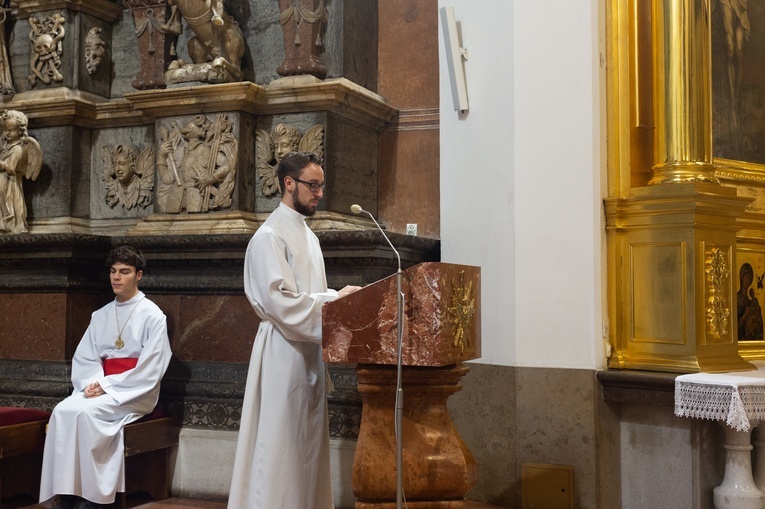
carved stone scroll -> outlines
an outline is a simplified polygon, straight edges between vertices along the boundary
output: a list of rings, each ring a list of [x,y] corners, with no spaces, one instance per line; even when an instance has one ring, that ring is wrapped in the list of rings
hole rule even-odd
[[[324,0],[279,0],[280,10],[280,23],[282,27],[285,52],[285,57],[282,64],[277,68],[277,73],[282,76],[302,75],[306,74],[313,75],[321,79],[325,78],[327,74],[327,69],[320,60],[319,54],[323,50],[322,31],[328,19],[328,15]]]
[[[259,128],[256,133],[256,149],[257,175],[260,182],[260,188],[263,195],[269,197],[276,195],[279,191],[279,185],[276,173],[276,168],[283,157],[290,152],[299,151],[312,152],[323,158],[324,127],[320,124],[314,125],[303,134],[295,127],[283,124],[277,124],[270,132]]]

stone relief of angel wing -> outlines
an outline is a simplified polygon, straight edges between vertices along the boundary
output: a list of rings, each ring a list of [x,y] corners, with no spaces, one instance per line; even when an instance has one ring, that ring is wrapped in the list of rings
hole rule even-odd
[[[140,152],[136,162],[136,173],[140,179],[140,187],[138,205],[142,207],[146,207],[151,204],[153,199],[154,179],[154,146],[150,145]]]
[[[28,135],[25,139],[25,145],[27,152],[27,166],[25,169],[25,177],[33,181],[37,179],[41,170],[43,157],[41,148],[37,140]]]
[[[257,175],[260,182],[261,190],[264,196],[270,197],[278,193],[279,187],[275,166],[270,164],[274,157],[272,146],[272,140],[269,132],[262,129],[256,129],[256,155]]]
[[[116,178],[114,172],[112,153],[112,149],[108,146],[104,145],[102,148],[102,163],[103,165],[101,177],[105,183],[106,193],[106,203],[112,208],[119,200],[117,196],[116,185]]]
[[[323,142],[324,128],[322,124],[317,124],[306,131],[299,143],[299,151],[316,153],[320,158],[323,158]]]

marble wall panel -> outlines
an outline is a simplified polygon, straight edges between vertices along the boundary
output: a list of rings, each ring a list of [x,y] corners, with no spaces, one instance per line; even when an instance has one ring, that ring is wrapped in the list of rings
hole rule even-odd
[[[135,92],[132,83],[140,71],[141,65],[140,56],[136,54],[138,46],[138,40],[135,34],[135,26],[131,12],[126,8],[112,27],[112,38],[110,50],[110,55],[112,63],[112,69],[111,98],[121,97],[126,93]]]
[[[327,188],[325,195],[325,206],[327,210],[342,213],[348,213],[350,206],[357,203],[376,216],[378,211],[378,133],[334,114],[329,114],[326,129],[325,156],[325,165]]]
[[[599,395],[593,371],[589,370],[517,367],[516,371],[517,453],[517,470],[519,479],[521,463],[540,463],[570,465],[574,466],[576,507],[586,509],[597,507],[597,452],[596,399]]]
[[[380,189],[379,193],[380,207],[380,217],[392,231],[404,232],[408,223],[418,224],[418,235],[431,238],[438,238],[440,234],[440,175],[439,152],[440,148],[439,133],[437,125],[429,129],[393,130],[383,132],[380,137]]]
[[[0,294],[0,308],[8,311],[0,315],[0,359],[37,360],[65,360],[70,359],[90,320],[91,313],[105,304],[103,297],[96,294],[36,293]]]
[[[11,16],[6,22],[6,33],[8,37],[9,45],[8,47],[11,64],[11,74],[16,94],[30,89],[28,80],[31,48],[29,41],[29,37],[30,27],[26,18],[20,18]]]
[[[89,212],[89,202],[91,170],[91,131],[77,126],[30,129],[29,134],[38,140],[42,149],[43,163],[39,176],[35,181],[25,180],[23,184],[29,220],[41,218],[66,217],[86,217]]]
[[[520,488],[516,479],[516,441],[515,368],[473,363],[464,363],[471,370],[461,381],[463,388],[447,401],[452,420],[459,434],[473,455],[478,466],[478,482],[475,488],[467,495],[469,499],[513,508]]]
[[[192,361],[231,362],[246,363],[249,359],[253,342],[259,321],[251,306],[244,295],[152,295],[151,297],[164,312],[168,318],[168,325],[172,348],[175,356],[184,361]]]
[[[379,3],[379,92],[392,104],[401,109],[414,109],[439,106],[438,37],[438,0],[387,0]]]

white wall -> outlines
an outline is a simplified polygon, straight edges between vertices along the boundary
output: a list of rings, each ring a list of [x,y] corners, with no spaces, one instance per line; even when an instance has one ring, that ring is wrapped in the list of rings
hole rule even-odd
[[[439,7],[453,4],[469,59],[466,64],[470,112],[461,118],[453,109],[442,35],[440,43],[441,107],[441,234],[443,261],[482,266],[482,314],[483,364],[596,369],[602,367],[601,306],[601,245],[603,226],[601,218],[600,103],[598,60],[598,0],[486,0],[479,3],[469,0],[439,0]]]

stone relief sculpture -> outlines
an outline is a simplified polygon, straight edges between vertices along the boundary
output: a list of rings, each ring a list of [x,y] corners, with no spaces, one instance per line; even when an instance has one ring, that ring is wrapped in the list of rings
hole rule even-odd
[[[238,141],[232,131],[232,122],[223,114],[219,114],[211,121],[204,116],[199,115],[182,127],[175,121],[169,131],[163,124],[160,129],[160,144],[157,160],[158,185],[157,192],[157,203],[161,212],[168,213],[178,213],[182,212],[197,213],[229,207],[232,202],[231,197],[234,190],[238,151]]]
[[[24,114],[15,110],[5,110],[0,116],[3,128],[2,145],[0,152],[0,233],[23,233],[28,231],[26,219],[27,213],[22,184],[22,178],[37,180],[42,164],[42,153],[38,142],[27,134],[28,119]]]
[[[28,78],[31,87],[35,87],[38,79],[47,85],[53,82],[63,82],[63,75],[58,71],[61,66],[62,40],[65,35],[65,19],[61,13],[56,13],[41,22],[37,17],[31,16],[28,21],[30,25],[29,37],[33,45],[30,61],[30,67],[32,71]]]
[[[106,202],[111,208],[118,204],[129,210],[134,207],[146,207],[152,203],[154,183],[154,150],[152,145],[141,151],[138,147],[128,144],[119,144],[112,146],[103,146],[102,151],[103,168],[102,179],[106,185]]]
[[[13,84],[11,74],[11,62],[9,58],[8,46],[6,36],[6,25],[7,15],[10,9],[0,6],[0,91],[0,95],[12,95],[16,93]]]
[[[100,36],[102,29],[98,27],[92,27],[85,36],[85,64],[89,75],[94,75],[97,71],[98,67],[102,60],[106,55],[106,43]]]
[[[188,41],[188,52],[193,63],[189,64],[179,59],[171,63],[166,74],[167,84],[194,81],[213,83],[233,82],[242,80],[241,61],[244,54],[244,37],[237,23],[225,10],[221,0],[167,0],[172,10],[171,18],[181,15],[195,34]]]
[[[327,69],[321,61],[318,54],[323,50],[322,31],[328,19],[328,14],[324,0],[279,0],[281,14],[279,20],[282,28],[285,52],[285,57],[282,64],[277,68],[277,73],[282,76],[311,74],[321,79],[327,76]]]
[[[324,130],[323,125],[319,124],[313,126],[303,135],[294,127],[283,124],[276,124],[271,133],[262,129],[256,130],[256,153],[257,173],[263,195],[269,197],[276,195],[279,191],[279,185],[276,173],[276,168],[283,157],[290,152],[299,151],[313,152],[323,158],[323,144]]]

